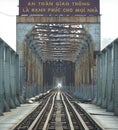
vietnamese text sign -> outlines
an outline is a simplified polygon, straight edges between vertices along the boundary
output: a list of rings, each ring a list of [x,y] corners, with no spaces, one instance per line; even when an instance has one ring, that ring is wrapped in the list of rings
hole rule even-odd
[[[19,15],[45,15],[49,16],[50,15],[55,15],[53,16],[58,15],[99,15],[99,0],[19,0]]]

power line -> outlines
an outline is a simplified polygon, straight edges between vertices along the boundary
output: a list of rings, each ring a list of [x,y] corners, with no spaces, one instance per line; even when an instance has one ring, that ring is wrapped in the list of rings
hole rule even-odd
[[[9,17],[16,17],[16,15],[6,14],[8,13],[2,12],[0,10],[0,14],[2,14]]]

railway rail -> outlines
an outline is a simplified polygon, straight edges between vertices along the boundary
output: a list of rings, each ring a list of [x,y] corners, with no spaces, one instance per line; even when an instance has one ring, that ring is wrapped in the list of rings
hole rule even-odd
[[[69,94],[59,91],[52,91],[40,102],[38,107],[31,113],[22,121],[13,129],[16,130],[103,130],[90,116],[90,115],[83,110],[78,104]]]

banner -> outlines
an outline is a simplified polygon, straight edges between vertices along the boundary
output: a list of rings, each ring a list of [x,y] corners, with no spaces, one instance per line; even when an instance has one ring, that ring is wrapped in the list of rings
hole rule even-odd
[[[100,11],[99,6],[99,0],[19,0],[19,15],[34,15],[51,16],[49,15],[54,16],[62,16],[60,15],[65,16],[63,15],[67,16],[70,15],[68,16],[82,15],[87,16],[92,15],[94,16],[99,15]]]

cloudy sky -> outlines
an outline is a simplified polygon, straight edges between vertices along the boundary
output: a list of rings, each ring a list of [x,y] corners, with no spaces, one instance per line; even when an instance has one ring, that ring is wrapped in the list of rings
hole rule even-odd
[[[106,46],[108,44],[113,40],[118,37],[118,18],[117,11],[118,13],[118,0],[100,0],[100,5],[101,23],[101,42],[102,48]],[[16,48],[16,16],[18,13],[18,0],[0,0],[0,37],[7,43],[15,50]]]

